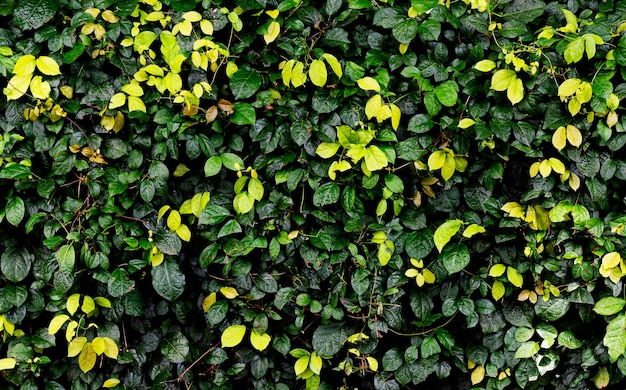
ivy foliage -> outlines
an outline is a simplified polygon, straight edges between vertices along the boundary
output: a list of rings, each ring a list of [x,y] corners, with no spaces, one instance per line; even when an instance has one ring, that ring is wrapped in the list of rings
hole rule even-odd
[[[618,1],[470,0],[346,0],[130,0],[19,0],[0,3],[0,72],[1,76],[0,201],[0,381],[5,389],[129,389],[336,388],[393,389],[448,385],[453,388],[600,388],[623,382],[626,374],[625,226],[626,130],[620,103],[626,96],[626,3]]]

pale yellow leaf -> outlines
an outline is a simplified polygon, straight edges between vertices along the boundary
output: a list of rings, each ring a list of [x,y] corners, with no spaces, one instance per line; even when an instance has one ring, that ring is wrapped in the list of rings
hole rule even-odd
[[[569,143],[573,146],[577,147],[581,146],[583,138],[581,133],[579,129],[576,127],[572,125],[568,125],[567,128],[567,139]]]
[[[74,293],[76,294],[73,294],[69,297],[68,298],[66,302],[66,308],[68,312],[72,315],[77,311],[80,305],[80,294]]]
[[[475,64],[474,68],[482,72],[489,72],[494,69],[495,69],[496,65],[496,63],[495,62],[491,60],[485,59],[486,60],[482,60]]]
[[[108,108],[110,109],[114,109],[123,106],[126,102],[126,96],[124,93],[120,92],[112,96],[110,100]]]
[[[237,297],[239,295],[236,289],[232,287],[222,287],[221,289],[220,287],[220,292],[228,299],[233,299]]]
[[[46,80],[45,82],[41,76],[38,75],[33,77],[30,83],[30,89],[31,93],[35,98],[43,100],[47,99],[50,95],[51,89],[50,85]]]
[[[372,91],[379,92],[380,90],[380,86],[378,82],[378,81],[373,78],[368,76],[369,77],[364,77],[358,80],[357,81],[357,85],[362,89],[368,91]]]
[[[255,330],[252,330],[250,336],[250,340],[251,344],[256,350],[261,351],[265,350],[271,341],[271,336],[266,333],[260,334],[255,331]]]
[[[277,9],[273,10],[269,10],[265,11],[267,15],[269,15],[272,19],[276,19],[279,15],[279,10]]]
[[[87,338],[85,337],[77,337],[71,341],[68,346],[68,357],[73,357],[78,355],[82,351],[84,347],[87,342]]]
[[[145,113],[146,111],[146,107],[144,103],[139,97],[130,96],[127,98],[128,102],[128,109],[130,112],[135,111],[141,111]]]
[[[181,218],[180,213],[176,210],[172,210],[169,215],[167,219],[167,225],[170,230],[175,231],[176,231],[181,224]]]
[[[500,281],[495,281],[493,284],[491,294],[492,292],[492,297],[497,301],[503,297],[505,292],[505,288],[502,282]]]
[[[95,337],[92,341],[92,347],[97,355],[100,355],[104,353],[105,347],[105,343],[102,337]]]
[[[561,150],[566,146],[567,136],[567,131],[565,127],[564,126],[560,126],[553,134],[552,139],[552,143],[555,148],[560,151]]]
[[[246,331],[245,325],[238,324],[240,325],[232,325],[226,328],[222,334],[221,339],[222,347],[233,347],[238,345],[242,341]]]
[[[36,67],[36,58],[32,55],[28,54],[21,57],[16,61],[13,71],[14,74],[18,76],[23,76],[32,75]]]
[[[266,44],[268,44],[274,41],[278,36],[280,32],[280,25],[277,21],[272,21],[269,25],[267,31],[263,36],[264,40],[265,40]]]
[[[473,385],[475,385],[483,381],[483,380],[485,376],[485,370],[484,366],[480,365],[479,365],[472,371],[471,376],[471,378],[470,378]]]
[[[106,380],[105,381],[102,386],[104,388],[112,388],[117,386],[120,384],[120,380],[115,378],[110,378]]]
[[[50,76],[55,76],[61,74],[60,69],[58,64],[55,60],[50,57],[46,56],[39,56],[36,61],[36,66],[39,71],[44,74]]]
[[[59,314],[61,315],[56,315],[51,321],[48,327],[48,333],[52,335],[56,334],[60,329],[70,318],[69,316],[64,314]]]
[[[326,84],[327,78],[327,72],[326,67],[323,61],[316,59],[311,62],[309,69],[309,77],[312,83],[317,86],[322,87]]]
[[[401,111],[399,107],[397,105],[393,104],[389,104],[389,107],[391,111],[391,115],[392,129],[397,130],[399,126],[401,117]]]
[[[322,56],[322,57],[328,64],[331,68],[332,70],[338,78],[341,78],[343,73],[342,70],[340,63],[334,55],[326,53],[325,52]]]
[[[191,238],[191,232],[187,225],[183,224],[181,224],[175,231],[175,232],[180,239],[186,242],[189,242]]]
[[[579,87],[581,83],[581,80],[577,78],[571,78],[566,80],[559,86],[558,90],[558,94],[562,101],[565,101],[566,98],[573,95],[577,92]]]
[[[514,105],[518,103],[523,99],[524,95],[524,89],[522,80],[518,78],[514,78],[511,82],[507,90],[507,96],[510,101]]]
[[[377,116],[381,107],[382,107],[382,98],[380,94],[377,94],[373,96],[367,101],[365,108],[365,113],[368,119],[370,119]]]
[[[206,313],[215,302],[216,302],[217,296],[215,292],[212,292],[203,300],[202,305],[203,311]]]
[[[513,70],[505,69],[497,70],[492,77],[491,84],[491,89],[498,91],[503,91],[507,90],[513,81],[517,78],[516,74]]]
[[[79,364],[79,368],[85,373],[91,370],[95,366],[97,358],[97,355],[91,345],[88,341],[83,348],[79,356],[78,360]]]

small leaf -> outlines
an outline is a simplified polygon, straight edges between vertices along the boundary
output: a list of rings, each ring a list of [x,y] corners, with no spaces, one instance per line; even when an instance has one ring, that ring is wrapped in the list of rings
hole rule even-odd
[[[121,383],[119,379],[113,378],[109,378],[103,383],[102,387],[105,388],[112,388],[117,386]]]
[[[492,297],[497,301],[503,297],[505,292],[505,288],[503,283],[500,281],[495,281],[493,284],[491,294],[492,292]]]
[[[572,125],[568,125],[567,128],[567,139],[570,144],[575,147],[580,147],[582,143],[583,138],[581,133],[579,129],[576,127]]]
[[[56,315],[51,321],[48,327],[48,333],[52,335],[56,334],[61,328],[70,318],[69,316],[64,314],[59,314],[61,315]]]
[[[491,84],[491,89],[498,91],[504,91],[508,89],[511,84],[517,77],[515,71],[507,69],[501,69],[494,73],[492,77]]]
[[[36,67],[36,58],[32,55],[28,54],[20,57],[16,62],[13,71],[14,74],[18,76],[23,76],[32,75]]]
[[[540,347],[538,343],[534,341],[526,341],[518,348],[515,354],[515,358],[520,359],[525,358],[529,358],[533,356],[538,352],[539,352]]]
[[[267,31],[263,36],[264,40],[265,40],[266,44],[268,44],[274,41],[278,36],[280,32],[280,25],[277,21],[272,21],[269,25]]]
[[[167,221],[167,225],[170,230],[175,231],[176,231],[181,224],[181,217],[179,212],[175,210],[172,210],[168,216]]]
[[[232,287],[222,287],[221,289],[220,287],[220,292],[228,299],[233,299],[237,297],[239,295],[236,289]]]
[[[362,78],[357,80],[357,85],[362,89],[366,91],[371,91],[380,92],[380,86],[378,82],[374,78],[370,77],[364,77]]]
[[[322,367],[323,362],[321,357],[319,356],[314,352],[312,352],[310,356],[309,367],[314,374],[320,375]]]
[[[246,325],[231,325],[225,329],[221,336],[222,347],[232,347],[236,346],[241,343],[245,334],[246,330]]]
[[[521,274],[513,267],[509,266],[506,268],[507,274],[507,279],[515,286],[519,288],[521,288],[523,284],[523,278]]]
[[[463,119],[459,121],[458,128],[464,129],[468,128],[472,126],[476,123],[476,121],[470,118],[463,118]]]
[[[484,233],[486,231],[485,228],[479,225],[475,224],[471,224],[463,231],[462,235],[467,238],[470,238],[476,234],[480,233]]]
[[[518,103],[523,99],[524,95],[524,89],[523,84],[521,79],[515,77],[511,82],[507,90],[507,96],[510,101],[514,105]]]
[[[327,78],[327,72],[326,67],[323,61],[316,59],[311,62],[309,69],[309,77],[312,83],[317,86],[322,87],[326,84]]]
[[[300,375],[301,374],[306,370],[307,370],[309,366],[310,357],[311,356],[307,355],[299,358],[298,359],[294,365],[294,369],[296,376]]]
[[[15,358],[4,358],[0,359],[0,371],[9,370],[14,369],[17,363],[17,362]]]
[[[77,311],[80,305],[80,294],[76,293],[77,294],[72,294],[67,300],[66,307],[67,311],[72,315]]]
[[[342,68],[339,62],[335,56],[331,54],[325,53],[321,56],[328,64],[331,68],[332,70],[338,78],[341,78],[343,74]]]
[[[506,270],[506,266],[503,264],[494,264],[490,269],[488,275],[492,277],[498,277],[502,275],[503,275]]]
[[[483,380],[485,376],[485,370],[484,366],[480,365],[478,365],[472,372],[470,378],[473,385],[475,385],[483,381]]]
[[[260,334],[255,331],[255,330],[252,330],[250,336],[250,341],[252,345],[256,350],[261,351],[265,350],[271,341],[271,336],[266,333]]]
[[[58,64],[55,60],[50,57],[46,56],[41,56],[37,58],[36,63],[37,69],[44,74],[50,76],[55,76],[61,74],[60,69]]]
[[[443,248],[458,231],[462,225],[464,221],[458,220],[450,220],[445,222],[439,226],[436,230],[434,234],[434,243],[440,253]]]
[[[87,342],[87,338],[85,337],[77,337],[70,342],[68,346],[68,357],[73,357],[78,355],[82,351],[84,347]]]
[[[564,126],[560,126],[553,134],[552,139],[552,143],[555,148],[560,151],[564,148],[565,148],[567,139],[567,131],[565,127]]]

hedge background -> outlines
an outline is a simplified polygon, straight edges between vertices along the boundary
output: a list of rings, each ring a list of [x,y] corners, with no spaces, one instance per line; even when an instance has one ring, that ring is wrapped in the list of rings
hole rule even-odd
[[[626,367],[624,265],[626,140],[621,101],[626,94],[626,3],[621,1],[465,0],[362,0],[114,1],[7,0],[0,2],[0,71],[2,75],[0,159],[0,274],[0,381],[5,389],[216,389],[371,388],[587,389],[623,384]]]

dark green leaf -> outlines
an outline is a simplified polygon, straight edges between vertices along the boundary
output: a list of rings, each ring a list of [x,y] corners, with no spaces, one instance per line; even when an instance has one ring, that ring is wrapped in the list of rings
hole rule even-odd
[[[163,263],[158,266],[152,267],[151,273],[152,279],[152,284],[156,292],[162,297],[170,301],[174,301],[183,293],[185,286],[185,275],[180,270],[178,263],[173,258],[166,257]]]
[[[14,16],[16,24],[21,28],[25,30],[35,29],[40,27],[53,18],[59,7],[59,0],[19,0],[14,11]]]
[[[257,70],[249,69],[240,69],[234,74],[233,74],[230,80],[230,88],[236,99],[245,99],[250,97],[258,91],[262,83],[262,79]]]

